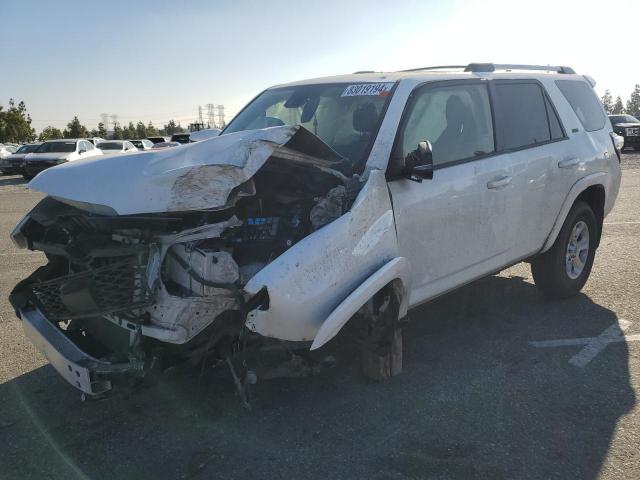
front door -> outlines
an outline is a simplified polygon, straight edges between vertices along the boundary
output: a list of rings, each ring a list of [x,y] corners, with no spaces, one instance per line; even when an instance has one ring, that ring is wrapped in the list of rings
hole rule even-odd
[[[415,305],[499,268],[510,261],[516,241],[518,202],[514,202],[519,179],[515,178],[510,153],[496,155],[492,114],[486,80],[431,83],[417,88],[411,95],[399,129],[390,169],[398,158],[402,159],[417,146],[418,142],[426,140],[431,141],[433,152],[434,178],[420,183],[396,176],[389,182],[398,234],[400,254],[409,260],[412,268],[412,289],[410,304]]]

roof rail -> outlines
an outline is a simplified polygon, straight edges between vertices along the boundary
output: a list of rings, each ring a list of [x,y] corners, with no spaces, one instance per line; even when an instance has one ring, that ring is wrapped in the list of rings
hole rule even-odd
[[[417,68],[408,69],[404,70],[400,70],[399,72],[410,72],[428,70],[449,69],[464,69],[467,67],[463,65],[447,65],[445,66],[433,66]]]
[[[539,65],[506,64],[480,63],[471,63],[465,67],[465,72],[492,72],[496,70],[523,70],[546,71],[553,71],[562,74],[575,74],[575,71],[571,67],[563,66]]]

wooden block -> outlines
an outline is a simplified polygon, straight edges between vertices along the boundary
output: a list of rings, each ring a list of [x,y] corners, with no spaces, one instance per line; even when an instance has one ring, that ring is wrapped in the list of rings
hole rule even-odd
[[[384,345],[375,350],[367,349],[362,349],[362,366],[364,375],[369,378],[378,381],[384,381],[394,376],[399,375],[402,371],[402,330],[398,328],[391,334],[388,342]]]

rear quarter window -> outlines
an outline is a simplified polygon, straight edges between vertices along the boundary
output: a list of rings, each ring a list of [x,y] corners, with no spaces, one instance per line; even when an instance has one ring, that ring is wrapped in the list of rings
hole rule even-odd
[[[586,131],[596,131],[604,128],[606,122],[606,118],[603,110],[592,88],[586,82],[577,80],[556,80],[556,84],[561,92],[569,103]]]

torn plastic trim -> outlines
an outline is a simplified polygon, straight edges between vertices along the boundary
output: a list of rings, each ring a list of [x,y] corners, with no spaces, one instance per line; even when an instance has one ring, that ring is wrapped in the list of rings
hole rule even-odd
[[[114,213],[120,215],[214,209],[226,208],[230,195],[235,188],[251,179],[271,157],[332,172],[337,176],[342,175],[332,168],[344,159],[319,138],[300,125],[275,127],[227,134],[204,141],[155,152],[141,152],[129,155],[89,158],[68,163],[43,171],[27,186],[84,210],[107,215]]]

